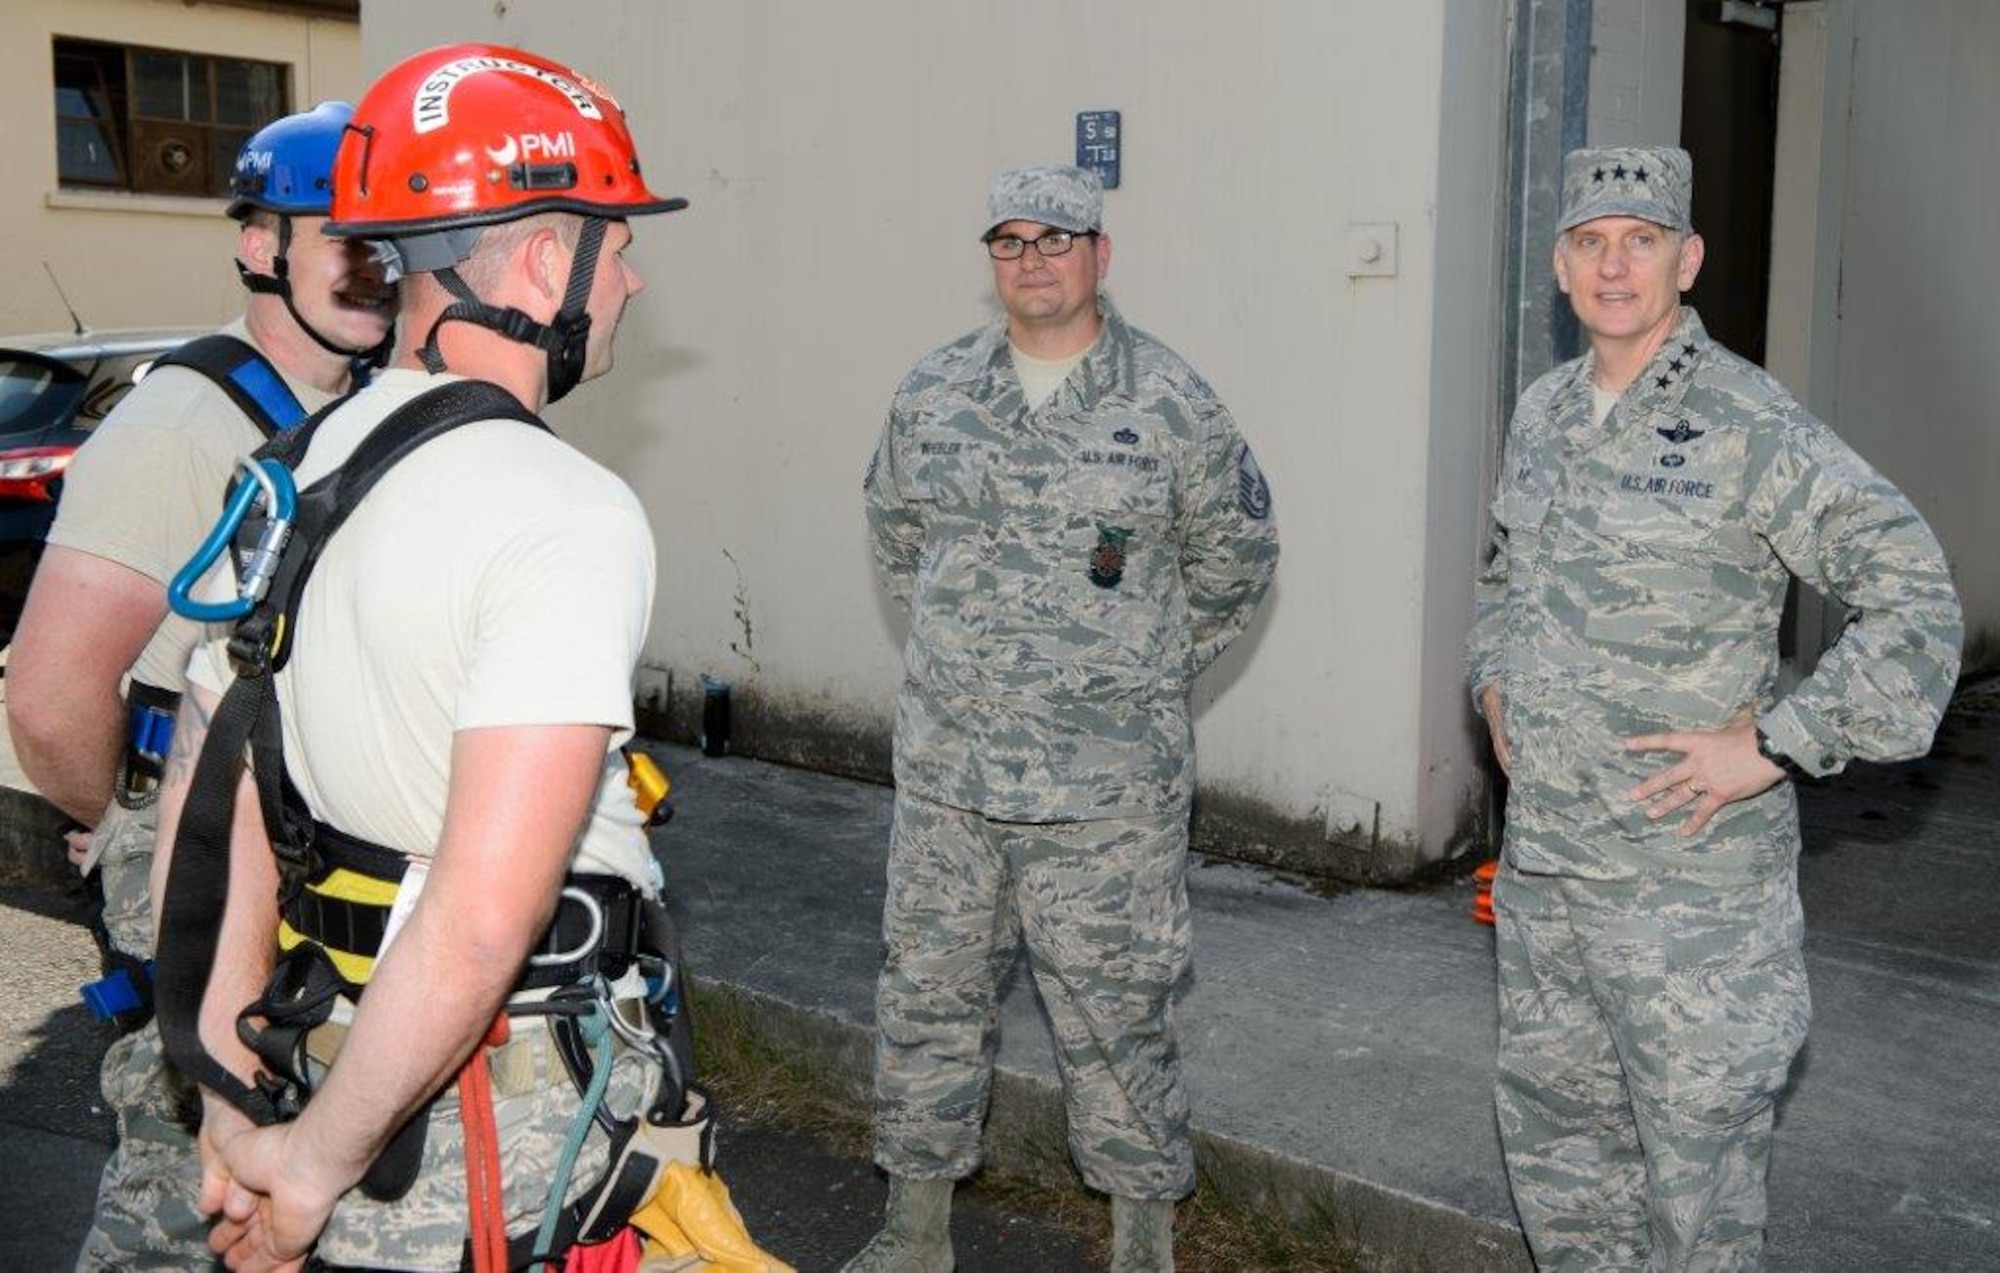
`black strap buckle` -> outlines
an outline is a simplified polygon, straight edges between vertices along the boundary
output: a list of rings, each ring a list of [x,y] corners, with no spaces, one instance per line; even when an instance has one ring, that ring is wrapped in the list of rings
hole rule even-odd
[[[233,669],[239,678],[250,680],[268,675],[273,667],[274,638],[276,626],[270,615],[257,613],[239,623],[229,639],[227,649]]]

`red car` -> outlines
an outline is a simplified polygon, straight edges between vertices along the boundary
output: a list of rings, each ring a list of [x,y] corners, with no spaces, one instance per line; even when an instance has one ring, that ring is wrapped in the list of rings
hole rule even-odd
[[[0,646],[10,641],[60,496],[63,473],[75,451],[160,354],[209,329],[179,328],[30,336],[0,339]]]

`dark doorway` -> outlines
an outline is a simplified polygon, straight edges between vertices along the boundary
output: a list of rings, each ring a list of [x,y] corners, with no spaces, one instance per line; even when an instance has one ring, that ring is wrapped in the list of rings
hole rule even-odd
[[[1724,21],[1723,9],[1748,10],[1751,4],[1725,6],[1722,0],[1688,0],[1683,71],[1682,145],[1691,153],[1694,170],[1693,221],[1706,243],[1706,262],[1687,301],[1698,310],[1711,336],[1741,356],[1761,365],[1765,356],[1770,264],[1771,217],[1776,151],[1779,38],[1777,5],[1756,10],[1774,24],[1770,29],[1745,20]]]

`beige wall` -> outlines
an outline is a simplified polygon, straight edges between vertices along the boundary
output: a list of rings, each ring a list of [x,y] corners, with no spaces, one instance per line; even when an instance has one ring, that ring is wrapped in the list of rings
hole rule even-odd
[[[1679,142],[1687,7],[1684,0],[1594,0],[1592,10],[1586,135],[1591,145],[1671,145]]]
[[[1961,592],[1975,663],[2000,668],[2000,547],[2000,390],[1995,387],[1994,289],[2000,282],[2000,242],[1989,230],[2000,191],[1992,129],[2000,114],[2000,8],[1984,0],[1917,0],[1893,6],[1834,0],[1789,7],[1781,97],[1779,191],[1774,230],[1773,365],[1806,402],[1912,498],[1947,547]]]
[[[5,0],[5,39],[0,41],[0,137],[12,161],[0,197],[0,290],[0,334],[66,329],[70,321],[43,268],[46,259],[85,322],[99,328],[220,322],[240,309],[242,293],[229,264],[234,232],[218,201],[68,192],[58,190],[52,100],[52,37],[61,35],[287,63],[293,68],[293,96],[301,108],[323,99],[351,97],[361,89],[359,29],[354,23],[175,0]]]
[[[976,243],[988,175],[1000,166],[1070,154],[1075,111],[1118,107],[1127,128],[1124,182],[1106,201],[1116,252],[1110,287],[1129,316],[1179,349],[1213,381],[1252,437],[1275,489],[1285,554],[1277,587],[1248,636],[1196,690],[1204,796],[1212,834],[1327,855],[1328,826],[1351,814],[1356,831],[1338,836],[1363,871],[1444,853],[1462,833],[1474,793],[1473,740],[1456,674],[1491,430],[1504,9],[1489,2],[1212,4],[1205,0],[1031,1],[1003,6],[887,0],[845,5],[601,0],[582,24],[562,5],[440,0],[420,8],[364,6],[364,60],[372,72],[417,48],[451,39],[501,39],[573,61],[620,92],[658,187],[693,198],[692,211],[640,226],[635,258],[652,284],[627,315],[618,375],[557,408],[558,426],[626,474],[653,512],[663,577],[649,652],[683,697],[697,672],[727,675],[767,726],[762,749],[866,769],[886,737],[906,625],[876,586],[862,527],[858,481],[894,385],[919,355],[992,314],[988,269]],[[1349,278],[1349,223],[1393,226],[1396,274]]]

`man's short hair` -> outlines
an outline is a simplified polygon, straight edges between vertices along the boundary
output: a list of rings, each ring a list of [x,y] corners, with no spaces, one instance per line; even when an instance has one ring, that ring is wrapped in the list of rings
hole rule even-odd
[[[563,212],[547,212],[482,227],[471,252],[457,267],[460,277],[477,292],[498,283],[507,259],[518,246],[534,234],[545,229],[552,229],[566,248],[574,249],[580,238],[583,219],[580,215]]]

